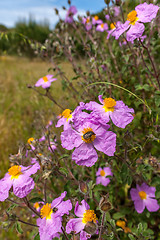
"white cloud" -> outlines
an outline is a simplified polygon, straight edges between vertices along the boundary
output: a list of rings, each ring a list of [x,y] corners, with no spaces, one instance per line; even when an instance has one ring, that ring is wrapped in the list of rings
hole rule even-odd
[[[8,27],[13,27],[15,23],[19,21],[20,19],[24,19],[28,20],[30,14],[37,22],[41,22],[45,20],[43,19],[47,19],[49,22],[51,27],[55,27],[54,26],[58,21],[59,18],[58,17],[55,13],[54,8],[57,8],[62,19],[64,19],[66,14],[66,11],[56,6],[50,6],[44,7],[46,6],[41,6],[39,7],[30,7],[22,8],[18,10],[7,9],[0,9],[0,15],[2,20],[0,20],[0,22]],[[84,10],[79,10],[78,13],[80,15],[85,15],[86,11]]]

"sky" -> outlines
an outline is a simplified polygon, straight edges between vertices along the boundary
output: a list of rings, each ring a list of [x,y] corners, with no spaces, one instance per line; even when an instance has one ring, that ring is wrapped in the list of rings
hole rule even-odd
[[[49,21],[51,29],[52,28],[53,28],[56,23],[57,23],[58,19],[56,15],[55,16],[54,8],[58,9],[62,18],[62,20],[65,16],[66,12],[62,10],[62,6],[64,6],[68,8],[67,0],[0,0],[0,24],[3,24],[8,27],[13,27],[17,21],[25,19],[28,20],[30,15],[38,22],[43,22],[45,18]],[[85,12],[88,10],[93,13],[101,10],[106,6],[104,2],[104,0],[72,0],[72,5],[74,5],[77,7],[79,15],[85,15]]]

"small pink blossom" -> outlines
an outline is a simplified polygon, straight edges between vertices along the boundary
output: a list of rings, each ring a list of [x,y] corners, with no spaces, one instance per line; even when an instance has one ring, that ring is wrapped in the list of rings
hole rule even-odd
[[[44,88],[45,89],[50,87],[51,86],[51,82],[58,80],[56,79],[58,78],[53,78],[53,75],[47,75],[41,78],[36,82],[35,87],[40,87],[41,85],[43,89]]]

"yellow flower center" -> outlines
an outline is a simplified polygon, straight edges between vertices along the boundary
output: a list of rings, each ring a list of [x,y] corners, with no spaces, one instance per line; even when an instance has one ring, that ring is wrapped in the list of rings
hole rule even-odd
[[[116,107],[116,101],[112,98],[105,98],[103,101],[104,107],[103,107],[105,110],[105,112],[112,111],[113,113],[114,109],[115,105]]]
[[[34,140],[34,138],[32,137],[27,140],[28,144],[31,144]]]
[[[101,28],[104,28],[104,23],[102,23],[101,26]]]
[[[45,75],[43,78],[44,82],[48,82],[48,79]]]
[[[146,199],[147,195],[146,192],[142,191],[141,192],[140,190],[139,195],[142,200]]]
[[[61,116],[62,116],[67,119],[67,121],[71,118],[72,118],[71,110],[70,109],[66,109],[62,112]]]
[[[99,18],[97,15],[93,17],[95,18],[94,19],[97,21]]]
[[[51,209],[51,204],[48,204],[48,203],[44,205],[41,209],[41,213],[40,213],[42,218],[46,217],[46,219],[51,219],[51,215],[53,212],[52,207]]]
[[[105,171],[103,170],[101,170],[100,173],[101,176],[105,176]]]
[[[138,13],[134,10],[130,12],[127,16],[127,20],[131,22],[129,23],[132,25],[134,25],[138,19],[137,14]]]
[[[115,25],[116,27],[116,23],[111,23],[110,26],[111,31],[112,30],[116,28]]]
[[[86,23],[89,23],[90,21],[89,17],[86,19]]]
[[[120,227],[124,229],[126,224],[125,221],[118,220],[116,223],[117,226]]]
[[[11,179],[15,179],[13,178],[17,179],[22,173],[21,171],[21,167],[17,165],[12,166],[11,168],[9,168],[8,172],[10,176],[11,174]]]
[[[39,209],[40,207],[39,203],[37,201],[34,205],[34,208]]]
[[[97,135],[93,132],[92,128],[84,128],[82,132],[83,134],[81,137],[84,142],[89,143],[93,142],[95,140],[96,136]]]
[[[94,221],[92,222],[96,223],[97,218],[95,212],[94,214],[94,210],[86,210],[84,214],[83,213],[83,217],[82,222],[86,224],[88,222]]]

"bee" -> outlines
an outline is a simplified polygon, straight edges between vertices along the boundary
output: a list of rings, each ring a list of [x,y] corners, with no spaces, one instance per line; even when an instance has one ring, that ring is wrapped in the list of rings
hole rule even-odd
[[[86,132],[83,136],[83,137],[86,141],[87,140],[91,138],[93,136],[91,135],[96,135],[93,131],[90,131]]]

